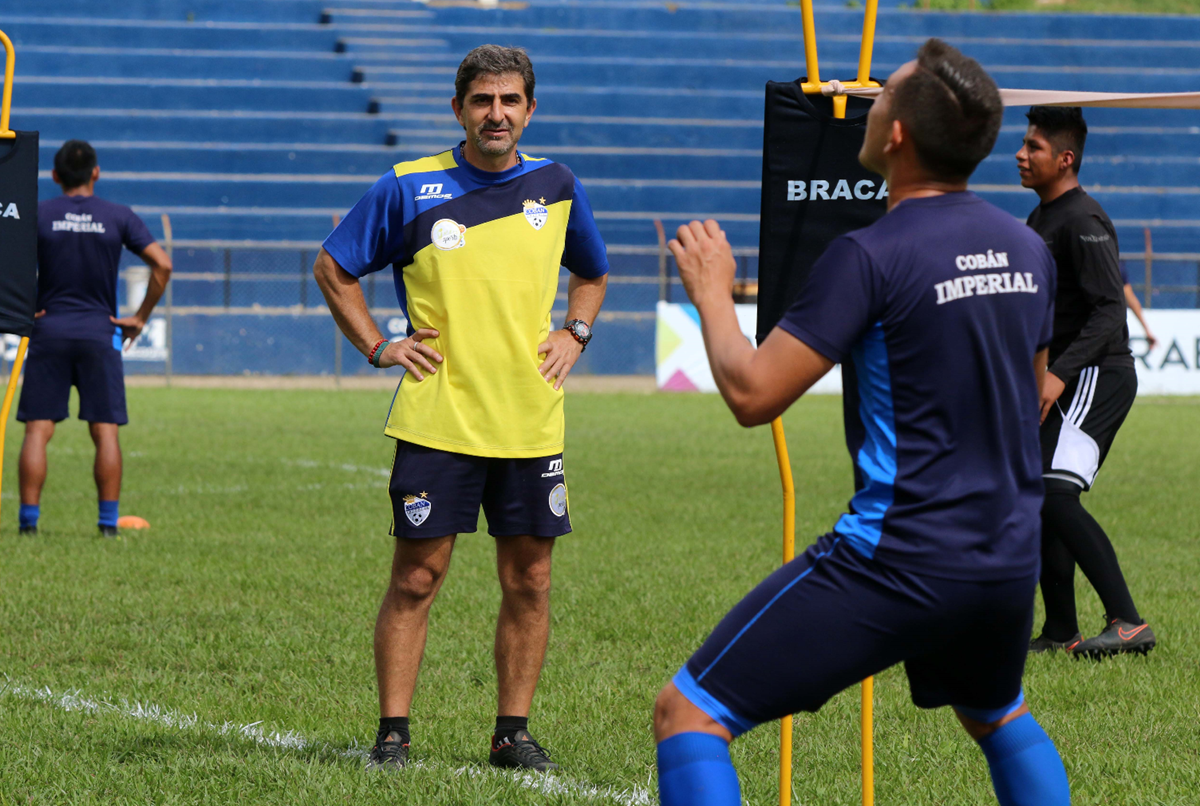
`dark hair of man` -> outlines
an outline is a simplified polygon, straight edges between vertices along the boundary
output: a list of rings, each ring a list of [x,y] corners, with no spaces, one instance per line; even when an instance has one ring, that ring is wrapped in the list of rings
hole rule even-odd
[[[461,105],[472,82],[481,75],[502,75],[508,73],[518,73],[523,81],[527,105],[534,99],[535,77],[531,62],[524,49],[494,45],[482,45],[469,52],[460,65],[455,78],[456,98]]]
[[[915,145],[917,155],[923,167],[941,181],[964,182],[993,148],[1002,122],[1003,106],[996,84],[978,62],[941,40],[935,38],[927,40],[918,52],[916,70],[907,77],[895,91],[892,103],[893,116],[904,124]]]
[[[1026,116],[1031,124],[1049,141],[1055,156],[1066,150],[1074,153],[1073,172],[1078,175],[1081,165],[1088,128],[1080,107],[1062,107],[1032,106]]]
[[[54,168],[60,182],[65,190],[70,190],[84,185],[91,181],[93,171],[97,164],[96,152],[88,142],[80,140],[68,140],[57,152],[54,161]]]

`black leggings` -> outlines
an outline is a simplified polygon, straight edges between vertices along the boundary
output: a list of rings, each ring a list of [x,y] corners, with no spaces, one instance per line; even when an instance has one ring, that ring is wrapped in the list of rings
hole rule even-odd
[[[1051,640],[1066,641],[1079,632],[1074,589],[1074,568],[1078,565],[1101,599],[1108,620],[1119,619],[1134,624],[1140,624],[1141,620],[1129,592],[1111,542],[1102,528],[1083,507],[1080,499],[1081,487],[1073,482],[1057,479],[1045,479],[1046,494],[1042,512],[1042,573],[1040,583],[1046,610],[1046,618],[1042,634]]]

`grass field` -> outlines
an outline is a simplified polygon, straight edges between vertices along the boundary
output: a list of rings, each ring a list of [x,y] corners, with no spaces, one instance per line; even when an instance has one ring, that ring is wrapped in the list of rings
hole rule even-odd
[[[154,529],[107,542],[95,537],[90,441],[78,421],[63,423],[53,443],[39,538],[16,537],[16,460],[22,429],[12,427],[5,456],[0,561],[0,804],[174,803],[635,804],[655,801],[650,713],[654,696],[725,611],[778,562],[779,488],[769,432],[739,429],[714,396],[569,395],[567,468],[576,533],[560,541],[556,556],[553,635],[531,726],[565,770],[545,784],[487,768],[486,751],[495,706],[491,643],[498,598],[490,537],[464,536],[433,614],[427,656],[412,715],[416,766],[394,776],[365,776],[360,767],[377,719],[370,633],[392,550],[385,487],[392,443],[380,433],[389,393],[131,389],[122,512],[149,518]],[[1145,399],[1137,404],[1087,505],[1113,534],[1138,602],[1161,639],[1154,654],[1094,664],[1047,656],[1030,659],[1026,688],[1030,703],[1063,754],[1078,804],[1195,804],[1200,798],[1200,513],[1195,494],[1200,478],[1200,399]],[[910,705],[902,672],[893,668],[876,680],[876,775],[879,805],[993,803],[983,757],[947,711],[921,712]],[[798,490],[798,544],[829,528],[849,496],[851,468],[842,443],[840,400],[820,397],[800,402],[785,416]],[[822,713],[796,718],[796,804],[858,803],[858,692],[840,694]],[[770,725],[734,744],[745,796],[752,805],[775,803],[777,729]],[[1079,582],[1083,626],[1100,627],[1100,604]]]

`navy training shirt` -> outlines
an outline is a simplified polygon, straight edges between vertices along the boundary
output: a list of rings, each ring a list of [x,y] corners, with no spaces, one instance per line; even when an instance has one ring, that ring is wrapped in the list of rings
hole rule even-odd
[[[854,464],[856,493],[833,529],[859,551],[889,565],[933,576],[973,580],[1000,580],[1035,573],[1040,561],[1040,512],[1043,494],[1039,437],[1039,398],[1032,358],[1051,341],[1056,278],[1054,260],[1039,235],[1017,220],[968,191],[903,201],[876,223],[835,240],[814,267],[808,283],[779,326],[843,368],[846,441]]]
[[[35,321],[33,339],[80,339],[110,341],[120,349],[119,329],[108,318],[117,315],[117,280],[122,247],[139,254],[155,241],[145,224],[130,208],[93,196],[62,196],[38,203],[38,289],[36,310],[47,312]]]

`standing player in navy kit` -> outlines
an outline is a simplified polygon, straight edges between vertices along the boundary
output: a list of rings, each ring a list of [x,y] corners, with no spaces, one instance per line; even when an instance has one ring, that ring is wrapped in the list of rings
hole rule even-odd
[[[815,711],[840,690],[903,661],[914,702],[923,709],[950,705],[987,758],[997,799],[1005,806],[1065,806],[1071,800],[1065,771],[1054,745],[1028,711],[1021,686],[1038,576],[1042,489],[1038,435],[1038,392],[1051,335],[1055,279],[1052,258],[1035,233],[966,190],[967,179],[995,142],[1003,113],[998,91],[980,65],[939,40],[931,40],[891,77],[870,111],[860,161],[889,182],[889,212],[877,223],[836,240],[818,261],[797,301],[756,352],[740,335],[731,296],[736,263],[716,221],[683,226],[671,246],[690,298],[697,306],[714,379],[741,425],[769,423],[838,362],[844,365],[846,435],[855,470],[856,494],[832,531],[763,582],[732,610],[660,694],[655,710],[660,796],[664,806],[733,806],[741,801],[727,743],[755,726],[801,710]]]
[[[1061,649],[1096,658],[1127,652],[1147,653],[1155,646],[1156,636],[1137,611],[1108,535],[1082,505],[1080,493],[1089,490],[1136,396],[1137,378],[1130,347],[1126,313],[1126,285],[1120,271],[1116,230],[1100,205],[1079,186],[1078,175],[1088,129],[1079,107],[1032,107],[1022,148],[1016,155],[1022,185],[1037,192],[1041,201],[1027,222],[1045,241],[1055,257],[1058,278],[1054,330],[1042,392],[1041,437],[1046,496],[1043,511],[1043,566],[1041,587],[1047,617],[1040,636],[1029,645],[1032,652]],[[1107,611],[1102,633],[1084,640],[1077,624],[1074,579],[1076,562],[1095,589]]]
[[[70,387],[77,387],[80,399],[79,418],[86,421],[96,449],[94,476],[98,494],[98,524],[101,536],[116,536],[122,468],[117,426],[127,423],[121,344],[138,338],[169,279],[172,263],[138,216],[127,207],[96,198],[93,188],[100,174],[94,149],[86,142],[73,140],[66,142],[55,156],[54,181],[63,187],[64,195],[38,204],[38,310],[29,349],[17,419],[27,425],[19,462],[20,496],[19,525],[21,534],[37,534],[41,494],[47,472],[46,448],[58,422],[67,418]],[[117,282],[122,247],[140,255],[152,271],[144,301],[135,315],[117,319]]]

